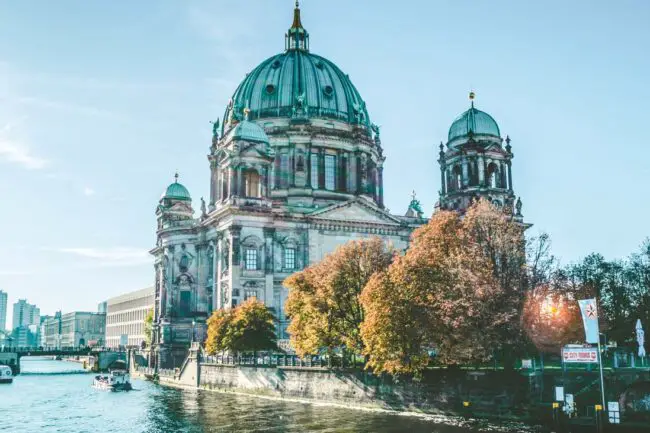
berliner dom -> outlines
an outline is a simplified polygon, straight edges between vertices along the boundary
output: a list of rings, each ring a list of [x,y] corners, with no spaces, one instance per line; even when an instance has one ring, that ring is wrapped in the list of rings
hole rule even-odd
[[[292,23],[285,35],[283,51],[263,61],[249,72],[229,99],[222,119],[214,122],[209,150],[209,195],[195,211],[190,193],[177,179],[166,189],[157,207],[157,243],[151,252],[155,259],[155,293],[153,355],[160,368],[171,368],[184,359],[191,341],[203,341],[206,318],[216,309],[229,309],[252,297],[264,302],[277,318],[276,331],[280,344],[288,338],[284,305],[288,292],[281,282],[293,273],[321,260],[324,256],[349,240],[378,236],[402,251],[407,248],[412,231],[427,221],[415,193],[405,214],[393,215],[384,207],[383,168],[385,157],[379,127],[372,123],[368,107],[350,78],[335,63],[313,52],[309,33],[303,25],[300,6],[296,3]],[[455,119],[449,131],[446,151],[441,144],[440,161],[443,185],[438,208],[463,210],[474,197],[485,196],[503,205],[513,205],[511,165],[512,154],[508,138],[504,149],[498,125],[491,116],[473,107]]]

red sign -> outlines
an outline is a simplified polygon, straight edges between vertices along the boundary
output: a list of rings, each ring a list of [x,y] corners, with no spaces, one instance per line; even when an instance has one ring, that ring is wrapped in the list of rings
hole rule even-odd
[[[566,363],[598,363],[598,353],[596,348],[584,348],[564,347],[563,350],[563,361]]]

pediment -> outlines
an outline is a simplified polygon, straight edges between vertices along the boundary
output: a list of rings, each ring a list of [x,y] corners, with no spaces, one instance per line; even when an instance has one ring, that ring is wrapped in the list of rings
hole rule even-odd
[[[350,201],[333,205],[310,214],[310,218],[321,220],[332,220],[376,223],[389,224],[393,225],[402,223],[401,221],[388,213],[377,207],[361,202],[361,200],[352,200]]]

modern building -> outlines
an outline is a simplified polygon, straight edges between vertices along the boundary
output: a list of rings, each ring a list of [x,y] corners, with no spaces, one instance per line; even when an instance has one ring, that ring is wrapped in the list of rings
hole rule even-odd
[[[107,310],[107,301],[105,301],[98,304],[97,311],[98,313],[102,313],[106,314]]]
[[[54,316],[48,316],[42,325],[41,338],[41,345],[47,348],[57,349],[61,348],[61,341],[62,337],[61,333],[62,329],[61,325],[62,319],[62,315],[60,311],[57,311]]]
[[[28,304],[26,300],[22,299],[14,303],[13,310],[13,323],[12,330],[21,326],[40,325],[40,312],[39,308],[32,304]]]
[[[105,343],[106,347],[115,348],[122,346],[141,346],[146,339],[144,328],[144,322],[147,315],[154,307],[154,288],[150,287],[111,298],[106,303],[107,310],[106,319],[106,332]]]
[[[208,156],[210,175],[210,194],[207,201],[202,198],[196,219],[190,192],[176,179],[165,190],[156,209],[157,223],[157,242],[151,253],[155,259],[155,299],[153,361],[160,367],[171,367],[181,362],[192,339],[202,339],[205,333],[205,320],[213,310],[234,307],[250,297],[258,298],[276,313],[278,339],[287,339],[284,305],[288,292],[282,283],[287,276],[320,260],[338,246],[350,240],[378,236],[399,249],[407,248],[411,232],[426,221],[420,204],[414,196],[405,215],[391,214],[384,206],[384,150],[379,127],[372,122],[366,104],[348,76],[331,61],[311,52],[309,32],[302,25],[300,8],[296,5],[292,26],[285,35],[285,51],[265,60],[251,71],[237,88],[227,105],[223,121],[213,122],[213,138]],[[444,181],[439,207],[460,209],[468,203],[464,197],[484,196],[504,204],[512,202],[513,194],[509,168],[512,155],[509,147],[503,151],[498,125],[490,117],[472,107],[453,123],[449,133],[447,153],[443,151],[440,162]],[[480,186],[474,182],[480,160],[483,165]],[[470,170],[470,160],[477,162]]]
[[[0,332],[6,331],[6,322],[8,306],[8,294],[0,289]]]
[[[90,312],[72,312],[61,315],[61,328],[60,347],[72,347],[103,346],[105,335],[105,324],[106,316],[105,314]]]

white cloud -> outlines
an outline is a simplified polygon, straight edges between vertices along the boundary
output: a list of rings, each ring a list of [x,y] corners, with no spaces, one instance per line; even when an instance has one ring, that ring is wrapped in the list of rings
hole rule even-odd
[[[8,136],[13,127],[12,123],[6,123],[0,130],[0,161],[4,161],[20,165],[28,169],[35,170],[41,169],[47,166],[50,162],[45,159],[36,156],[32,154],[27,145],[23,143],[10,138]]]
[[[126,266],[146,264],[150,263],[154,260],[149,254],[147,250],[138,248],[126,247],[100,248],[93,248],[79,247],[77,248],[69,248],[47,249],[49,250],[84,258],[94,261],[103,266]]]
[[[4,160],[4,161],[17,164],[31,170],[35,170],[42,169],[50,163],[47,160],[33,155],[26,145],[18,142],[6,139],[7,138],[0,137],[0,161]]]
[[[95,195],[95,190],[87,186],[85,188],[84,186],[83,193],[84,195],[89,197]]]

